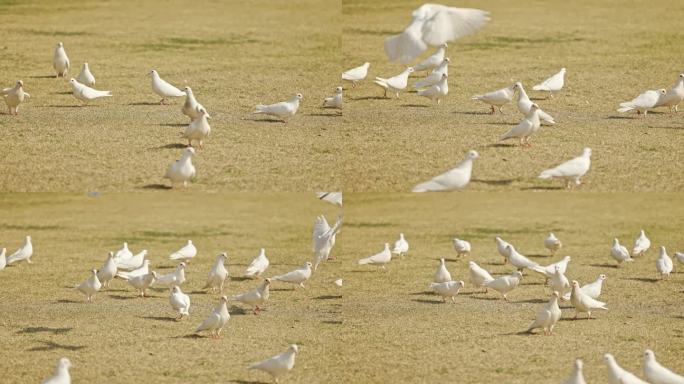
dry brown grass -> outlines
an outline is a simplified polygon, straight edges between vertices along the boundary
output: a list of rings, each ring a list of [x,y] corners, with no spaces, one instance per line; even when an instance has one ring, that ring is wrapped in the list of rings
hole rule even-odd
[[[540,171],[580,154],[585,145],[593,149],[593,164],[583,191],[674,191],[684,189],[684,180],[680,167],[684,128],[682,113],[673,117],[661,109],[644,120],[621,115],[615,111],[619,102],[631,99],[644,90],[671,86],[683,69],[678,47],[678,34],[684,9],[684,3],[642,1],[623,3],[584,1],[550,1],[524,4],[508,1],[460,1],[457,6],[479,8],[491,11],[492,20],[478,33],[452,44],[447,52],[451,60],[448,97],[441,106],[432,106],[426,98],[404,93],[399,100],[382,99],[382,90],[371,82],[374,76],[392,76],[404,69],[401,65],[388,63],[383,50],[384,38],[404,28],[420,1],[343,1],[343,48],[345,69],[369,60],[371,64],[368,80],[346,93],[349,100],[345,111],[346,135],[352,139],[343,157],[345,188],[354,191],[410,191],[411,187],[454,166],[470,148],[479,150],[481,157],[475,164],[471,190],[541,189],[561,184],[535,180]],[[505,114],[487,115],[487,105],[470,100],[471,96],[507,86],[521,80],[530,94],[559,123],[553,127],[543,127],[532,139],[532,150],[522,150],[510,142],[499,144],[498,139],[522,118],[513,105],[504,108]],[[566,88],[553,99],[531,90],[533,85],[561,69],[567,67]]]
[[[317,201],[310,195],[224,195],[192,194],[166,199],[147,194],[107,195],[97,198],[68,195],[0,195],[2,246],[13,252],[27,233],[33,235],[35,254],[32,265],[22,263],[0,271],[0,338],[3,348],[0,364],[4,383],[36,383],[50,375],[59,357],[66,356],[72,360],[74,383],[96,380],[111,383],[149,382],[184,383],[269,382],[267,375],[245,370],[248,364],[279,353],[291,342],[303,345],[295,370],[286,380],[291,383],[331,382],[340,371],[332,370],[341,320],[340,292],[332,283],[338,276],[338,262],[323,263],[305,290],[293,290],[285,283],[274,283],[264,312],[257,317],[239,303],[232,303],[232,316],[220,340],[193,337],[192,332],[217,303],[218,295],[201,292],[207,273],[219,252],[228,251],[231,279],[224,293],[230,297],[253,287],[259,282],[238,278],[261,247],[265,248],[272,263],[265,275],[270,276],[286,272],[311,257],[310,233],[314,218],[322,213],[333,219],[337,210],[331,205]],[[152,290],[150,299],[137,298],[133,289],[120,280],[114,281],[110,290],[98,293],[93,304],[84,303],[84,296],[71,287],[87,278],[89,269],[101,267],[108,250],[116,250],[127,240],[133,250],[148,249],[154,268],[167,274],[175,265],[167,259],[170,253],[181,246],[188,238],[193,239],[200,253],[186,268],[188,281],[181,288],[191,296],[191,316],[180,322],[172,321],[176,314],[169,307],[167,290]]]
[[[631,194],[586,194],[570,196],[562,192],[535,194],[527,193],[502,194],[488,193],[414,195],[406,194],[357,194],[347,197],[344,232],[339,242],[346,284],[343,302],[345,329],[340,341],[352,347],[343,352],[339,364],[349,368],[348,377],[363,378],[364,382],[434,383],[439,382],[484,383],[558,383],[568,376],[575,358],[584,359],[587,382],[607,382],[601,355],[611,351],[624,367],[641,375],[641,353],[651,347],[663,364],[682,373],[684,368],[680,357],[684,351],[684,273],[684,265],[676,264],[677,273],[668,281],[655,281],[655,262],[658,245],[666,245],[670,253],[684,248],[681,232],[684,201],[677,195]],[[495,274],[512,273],[510,265],[503,266],[493,240],[498,235],[511,242],[524,254],[544,265],[569,254],[572,258],[566,276],[586,283],[603,273],[608,275],[601,298],[610,310],[594,312],[595,320],[570,320],[575,315],[568,302],[561,304],[563,316],[551,336],[517,334],[528,327],[542,302],[548,301],[549,292],[539,274],[526,271],[521,286],[509,294],[510,303],[503,302],[495,291],[485,295],[468,284],[467,261],[473,260]],[[467,281],[455,304],[445,304],[427,289],[440,258],[446,258],[452,278]],[[608,251],[616,236],[630,248],[641,227],[646,230],[654,247],[645,256],[617,270]],[[392,243],[404,232],[411,248],[406,257],[393,260],[384,273],[372,267],[355,265],[358,259],[380,251],[384,242]],[[472,256],[457,260],[451,244],[453,236],[469,240],[473,248]],[[553,230],[564,244],[556,259],[549,257],[542,240]]]

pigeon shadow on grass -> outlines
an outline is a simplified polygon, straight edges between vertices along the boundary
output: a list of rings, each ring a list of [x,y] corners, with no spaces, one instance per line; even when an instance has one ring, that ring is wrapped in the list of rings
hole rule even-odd
[[[619,267],[615,264],[611,264],[605,263],[603,264],[590,264],[591,267],[602,268],[611,268],[616,269]]]
[[[231,276],[230,279],[230,281],[234,281],[239,282],[251,280],[255,280],[257,279],[252,279],[248,277],[242,276]],[[233,265],[235,265],[234,263]]]
[[[27,327],[15,332],[18,334],[23,334],[46,333],[51,333],[55,335],[59,334],[63,334],[67,333],[74,328],[69,327],[61,328],[39,327]]]
[[[159,102],[134,102],[127,105],[132,106],[147,106],[160,105]]]
[[[432,291],[423,291],[419,292],[415,292],[408,294],[413,296],[420,295],[432,295],[435,293]]]
[[[402,104],[401,107],[418,108],[426,108],[430,107],[429,105],[419,104]]]
[[[529,299],[525,300],[513,301],[513,303],[529,303],[534,304],[541,303],[545,303],[548,301],[544,299],[534,298],[536,299]]]
[[[150,320],[162,321],[169,322],[176,322],[175,318],[171,317],[159,316],[143,316],[139,318]]]
[[[633,120],[634,118],[634,117],[629,115],[610,115],[612,116],[608,116],[607,119],[613,119],[624,120],[622,119]]]
[[[355,101],[370,100],[384,100],[389,99],[389,98],[381,96],[366,96],[364,97],[350,98],[350,99]]]
[[[254,380],[256,381],[244,380],[232,380],[228,382],[230,383],[243,384],[271,384],[271,382],[266,382],[260,381]]]
[[[344,296],[340,295],[322,295],[320,296],[314,297],[314,300],[325,300],[340,299]]]
[[[420,303],[429,304],[441,304],[444,302],[441,300],[437,300],[419,299],[412,299],[412,301]]]
[[[49,341],[45,341],[39,340],[38,342],[44,345],[42,346],[37,346],[27,349],[27,351],[36,352],[41,351],[39,352],[57,350],[77,351],[86,348],[86,346],[71,345],[61,344]]]
[[[519,181],[519,179],[510,179],[492,180],[476,179],[472,179],[471,182],[497,186],[506,186],[511,184],[517,181]]]
[[[138,296],[133,296],[115,295],[109,295],[110,298],[118,300],[127,300],[136,299],[140,297]]]
[[[635,278],[623,278],[623,280],[628,280],[644,282],[651,283],[656,283],[660,281],[660,279],[654,278],[649,278],[637,277]]]
[[[456,262],[461,260],[462,259],[456,258],[444,258],[445,262]],[[433,258],[433,260],[439,261],[443,258]]]
[[[476,296],[478,297],[473,296],[472,298],[478,300],[493,301],[500,300],[505,301],[502,297],[490,296]]]
[[[161,184],[148,184],[141,187],[144,189],[151,189],[164,190],[168,190],[172,189],[172,187],[167,185]]]
[[[452,113],[456,114],[475,115],[490,115],[492,114],[487,111],[455,111]]]
[[[335,325],[339,325],[343,324],[343,321],[341,320],[324,320],[320,323]]]
[[[161,123],[163,124],[159,124],[159,126],[172,127],[184,127],[188,126],[188,124],[178,123]]]
[[[538,191],[551,190],[561,190],[566,189],[560,186],[534,186],[530,187],[524,187],[519,190],[521,190],[525,191],[526,190]]]
[[[29,78],[36,79],[53,79],[57,77],[54,75],[38,75],[36,76],[29,76]]]
[[[511,148],[516,147],[516,144],[495,143],[494,143],[488,145],[485,147],[494,148]]]
[[[81,301],[69,299],[58,299],[60,300],[55,301],[55,303],[68,304],[75,304],[82,303],[85,301]]]
[[[309,116],[326,117],[340,117],[344,115],[337,113],[311,113],[307,115]]]
[[[171,143],[169,144],[168,144],[152,148],[153,149],[182,149],[187,148],[187,145],[186,144],[178,143]]]

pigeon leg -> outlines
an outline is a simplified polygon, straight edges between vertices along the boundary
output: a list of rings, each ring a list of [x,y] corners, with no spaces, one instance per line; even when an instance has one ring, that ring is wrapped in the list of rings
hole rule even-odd
[[[356,86],[356,82],[354,82],[356,81],[352,82],[352,88],[355,88]]]
[[[494,114],[495,113],[495,109],[493,105],[490,105],[491,110],[490,114]]]
[[[503,106],[499,106],[499,108],[498,108],[500,113],[503,114],[504,113],[503,110]]]

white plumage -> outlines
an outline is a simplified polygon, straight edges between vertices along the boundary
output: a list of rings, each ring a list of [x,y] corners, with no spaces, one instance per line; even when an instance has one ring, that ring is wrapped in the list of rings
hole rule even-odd
[[[412,67],[408,67],[401,73],[393,77],[387,78],[375,77],[374,83],[384,89],[384,96],[387,97],[387,92],[389,91],[395,93],[397,99],[399,96],[399,92],[407,88],[408,82],[408,78],[410,74],[414,72],[414,70]]]
[[[413,11],[411,22],[402,33],[386,38],[384,45],[385,51],[390,61],[397,61],[406,64],[412,61],[430,46],[438,46],[445,43],[450,42],[473,33],[482,27],[489,19],[489,13],[478,9],[458,8],[428,3],[421,6]]]
[[[547,238],[546,238],[544,242],[544,246],[550,251],[552,256],[555,256],[556,252],[562,247],[562,242],[552,233],[551,232]]]
[[[464,160],[461,162],[454,168],[442,174],[441,174],[426,182],[419,184],[412,189],[412,192],[425,192],[448,191],[460,189],[464,188],[470,181],[472,173],[472,167],[474,159],[478,158],[479,154],[475,150],[471,150],[467,154]]]
[[[182,183],[184,187],[187,187],[188,181],[196,177],[196,170],[192,162],[192,158],[195,154],[194,148],[189,147],[184,150],[180,158],[171,164],[169,166],[163,178],[170,179],[172,187],[179,183]]]
[[[314,257],[312,265],[313,263],[314,270],[317,270],[318,265],[322,262],[333,258],[330,255],[335,243],[337,234],[341,228],[342,222],[342,218],[338,217],[333,227],[331,227],[323,215],[319,215],[316,219],[314,224],[312,236]]]
[[[156,286],[161,286],[169,288],[175,285],[179,286],[186,281],[185,272],[186,264],[182,261],[176,268],[173,272],[166,274],[158,276],[154,284]]]
[[[161,78],[156,70],[150,70],[151,82],[151,86],[153,91],[158,95],[162,97],[159,104],[164,104],[166,98],[171,97],[179,97],[186,96],[186,93],[167,82]]]
[[[433,290],[437,295],[442,296],[444,303],[448,297],[453,303],[455,303],[455,298],[458,294],[460,289],[464,287],[464,281],[448,281],[446,282],[440,282],[442,283],[434,282],[430,283],[429,288]]]
[[[560,71],[542,82],[542,83],[533,86],[533,90],[538,91],[545,91],[550,92],[559,91],[563,88],[564,84],[564,77],[566,72],[566,68],[562,68]],[[553,96],[552,92],[551,94],[552,98]]]
[[[435,102],[439,105],[442,99],[446,97],[449,91],[448,84],[448,74],[443,74],[440,81],[436,84],[433,85],[428,88],[417,91],[417,95],[425,97]]]
[[[522,147],[531,147],[529,141],[530,137],[538,131],[540,127],[539,108],[537,104],[533,104],[530,109],[529,113],[515,126],[508,130],[500,139],[502,141],[509,139],[515,138],[519,139],[520,145]]]
[[[452,278],[450,273],[446,267],[445,259],[441,258],[437,269],[435,273],[433,278],[433,282],[440,283],[449,282],[447,281],[452,281]]]
[[[78,82],[87,86],[91,86],[95,85],[95,78],[91,72],[89,66],[88,62],[84,63],[81,71],[76,78]]]
[[[678,111],[678,106],[684,99],[684,73],[679,75],[677,80],[673,87],[667,91],[664,96],[659,98],[658,102],[656,103],[655,107],[665,106],[669,107],[671,113],[674,109],[674,113]]]
[[[279,102],[274,104],[266,105],[260,104],[255,107],[253,114],[264,114],[277,117],[278,118],[285,122],[291,117],[295,115],[298,109],[303,96],[301,93],[297,93],[294,97],[287,101]]]
[[[448,67],[450,62],[450,58],[444,58],[440,64],[429,73],[426,77],[419,80],[414,83],[412,87],[415,89],[426,88],[439,83],[444,75],[448,75]]]
[[[343,88],[339,85],[335,90],[335,94],[331,97],[325,98],[323,104],[323,108],[342,109],[343,105]]]
[[[147,289],[154,284],[157,278],[157,275],[155,271],[153,271],[144,275],[140,275],[128,278],[126,277],[121,277],[125,280],[138,291],[141,297],[145,297]]]
[[[541,179],[560,178],[566,180],[566,188],[570,187],[573,180],[576,186],[581,184],[581,179],[588,171],[591,165],[591,156],[592,152],[590,148],[584,148],[582,155],[565,162],[553,168],[542,171],[538,177]]]
[[[486,294],[487,289],[485,284],[490,281],[494,280],[490,273],[473,261],[469,261],[469,275],[471,284],[475,287],[483,287]]]
[[[147,250],[143,250],[135,255],[129,258],[124,258],[114,259],[117,267],[117,270],[121,270],[130,271],[138,269],[142,267],[148,252]]]
[[[269,374],[273,377],[275,383],[278,383],[279,379],[294,368],[296,355],[299,353],[299,347],[292,343],[285,352],[265,360],[250,365],[248,369],[254,369],[263,371]]]
[[[517,268],[520,271],[525,268],[532,269],[539,266],[538,263],[532,261],[523,255],[518,252],[513,246],[509,244],[506,248],[507,256],[507,261]]]
[[[558,304],[559,295],[558,292],[554,291],[551,296],[549,302],[543,305],[538,311],[535,319],[527,328],[526,332],[530,332],[535,329],[539,328],[543,329],[544,335],[552,335],[554,327],[561,317],[561,310]]]
[[[302,288],[307,288],[303,285],[312,275],[312,262],[305,262],[302,266],[294,270],[284,274],[273,277],[270,279],[288,283],[298,285]]]
[[[394,243],[394,246],[392,250],[392,254],[404,256],[408,251],[409,249],[409,243],[407,242],[403,233],[400,233],[399,239]]]
[[[573,366],[573,371],[570,377],[562,382],[561,384],[587,384],[584,378],[583,373],[583,361],[579,359],[576,359]]]
[[[197,249],[192,240],[188,240],[186,244],[182,247],[176,251],[169,255],[169,260],[178,260],[183,261],[187,263],[189,260],[194,258],[197,254]]]
[[[615,359],[613,355],[606,353],[604,356],[604,362],[606,363],[608,370],[608,378],[609,384],[650,384],[645,381],[640,379],[633,374],[625,370],[619,366]]]
[[[513,89],[518,91],[517,98],[517,107],[520,113],[527,115],[530,111],[531,108],[534,103],[530,100],[521,82],[516,82]],[[555,124],[555,121],[553,117],[539,108],[539,118],[543,121],[549,124]]]
[[[466,256],[471,252],[471,245],[468,241],[456,238],[455,237],[452,241],[453,248],[457,253],[457,257]]]
[[[24,91],[23,87],[24,85],[22,80],[18,80],[14,87],[0,90],[0,96],[2,96],[5,102],[8,107],[10,115],[18,115],[18,107],[26,98],[30,98],[30,94]]]
[[[55,372],[51,377],[44,380],[41,384],[71,384],[71,377],[69,371],[71,367],[71,361],[67,358],[61,358],[58,362]]]
[[[256,316],[261,309],[260,306],[267,301],[270,295],[270,289],[271,279],[266,278],[260,285],[253,289],[249,291],[239,295],[234,296],[232,299],[254,307],[253,312]]]
[[[251,262],[247,268],[245,273],[245,277],[253,278],[261,275],[269,266],[270,262],[266,255],[264,248],[261,248],[259,254]]]
[[[205,109],[196,99],[192,90],[189,86],[184,87],[184,91],[186,94],[186,98],[180,112],[189,117],[191,121],[195,119],[199,116],[199,112],[201,109]]]
[[[684,384],[684,377],[675,373],[662,365],[656,360],[654,352],[647,348],[644,352],[644,356],[643,373],[647,380],[652,384]]]
[[[389,243],[385,243],[384,249],[381,252],[366,258],[360,259],[358,262],[359,265],[378,265],[385,269],[385,264],[388,264],[391,260],[392,257],[389,245]]]
[[[190,301],[190,297],[186,294],[181,291],[180,287],[175,285],[170,288],[169,302],[172,308],[173,309],[178,312],[178,316],[175,320],[180,320],[184,317],[189,315]]]
[[[611,256],[617,261],[619,266],[624,262],[631,262],[634,260],[630,256],[630,254],[626,247],[620,244],[618,239],[616,237],[611,248]]]
[[[99,269],[97,273],[99,281],[102,283],[103,287],[108,288],[111,280],[116,276],[118,271],[117,262],[115,261],[113,253],[109,252],[108,256],[103,266]]]
[[[573,280],[572,283],[572,290],[570,299],[571,303],[575,309],[575,320],[579,313],[587,313],[588,318],[591,318],[591,312],[595,309],[599,309],[608,310],[605,303],[592,298],[586,294],[581,290],[577,281]]]
[[[432,54],[418,64],[414,66],[414,71],[428,71],[433,69],[441,64],[445,58],[446,50],[448,46],[445,42],[436,48],[438,49]]]
[[[31,258],[33,255],[33,251],[32,240],[31,236],[26,236],[24,244],[19,248],[11,255],[6,257],[6,264],[8,265],[25,260],[30,264],[32,263]]]
[[[87,302],[92,302],[95,294],[97,292],[101,289],[102,285],[98,278],[96,269],[93,269],[91,276],[76,287],[76,289],[85,295]]]
[[[220,333],[229,320],[230,316],[227,306],[228,300],[226,296],[222,296],[219,301],[218,305],[206,319],[196,328],[195,333],[198,333],[204,331],[209,331],[212,338],[220,338]]]
[[[547,278],[551,278],[555,273],[556,267],[560,267],[561,273],[565,273],[567,269],[568,264],[571,260],[571,256],[565,256],[563,259],[555,263],[553,263],[547,266],[534,265],[528,268],[543,275]]]
[[[70,62],[68,57],[65,51],[63,43],[59,42],[55,49],[53,60],[53,67],[56,72],[56,77],[66,77],[68,70],[70,66]]]
[[[617,111],[622,113],[636,110],[638,114],[647,115],[648,110],[654,108],[660,101],[664,99],[667,93],[666,89],[662,89],[658,90],[650,90],[646,91],[630,101],[621,103]]]
[[[661,278],[668,278],[673,269],[673,261],[668,255],[664,246],[661,246],[660,251],[658,258],[655,263],[656,263],[656,269]]]
[[[223,289],[226,278],[229,276],[229,271],[226,269],[224,264],[228,257],[227,253],[223,252],[217,256],[216,260],[214,264],[209,272],[207,277],[207,281],[203,289],[209,289],[213,291],[217,290],[221,293],[223,293]]]
[[[648,249],[649,249],[651,245],[651,241],[646,235],[644,230],[641,230],[639,236],[635,240],[634,246],[632,252],[632,257],[643,256]]]
[[[503,296],[504,300],[508,301],[507,294],[514,289],[519,285],[522,278],[522,274],[520,271],[516,271],[508,275],[502,276],[486,282],[484,284],[486,288],[490,288],[498,292]]]
[[[76,80],[72,78],[69,82],[72,88],[72,92],[73,96],[84,103],[104,97],[111,97],[113,92],[109,91],[103,91],[97,90],[80,83]]]
[[[129,272],[119,271],[117,271],[116,277],[118,277],[125,280],[129,280],[134,277],[139,276],[141,276],[149,273],[149,269],[150,261],[149,259],[145,259],[143,262],[141,267],[137,269],[133,270]]]
[[[474,96],[470,99],[480,101],[486,104],[490,105],[491,110],[491,114],[495,113],[495,107],[498,107],[499,112],[503,113],[502,108],[504,105],[512,101],[514,94],[515,84],[508,87],[503,88],[498,90],[483,94]]]
[[[360,66],[348,70],[342,73],[342,80],[348,81],[352,83],[352,88],[356,87],[357,83],[366,78],[370,64],[370,63],[366,62]]]
[[[211,118],[208,114],[204,108],[197,106],[197,113],[196,117],[192,120],[186,128],[185,132],[183,133],[183,137],[188,140],[188,145],[191,146],[193,141],[197,141],[200,149],[203,149],[203,143],[205,139],[209,136],[211,132],[211,128],[208,121]]]

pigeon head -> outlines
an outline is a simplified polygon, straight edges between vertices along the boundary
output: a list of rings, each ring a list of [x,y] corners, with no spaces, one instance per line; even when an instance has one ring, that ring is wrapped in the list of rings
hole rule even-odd
[[[186,263],[185,262],[181,262],[178,266],[179,269],[185,269],[186,265]]]
[[[563,261],[568,262],[572,259],[571,258],[570,256],[565,256],[563,259]]]
[[[644,361],[647,362],[655,361],[655,356],[653,351],[649,349],[646,349],[644,352]]]
[[[592,153],[592,150],[589,148],[587,147],[583,149],[583,156],[590,157]]]
[[[458,281],[460,287],[463,288],[465,285],[464,281]]]
[[[470,150],[467,154],[467,158],[473,160],[479,157],[479,156],[478,152],[474,150]]]
[[[152,271],[149,275],[150,275],[155,279],[157,279],[157,275],[156,271]]]
[[[661,95],[666,95],[667,91],[664,89],[660,89],[659,92]]]
[[[521,82],[515,82],[512,87],[514,90],[518,89],[522,89],[522,87],[523,87]]]
[[[85,69],[89,69],[89,66],[87,62],[86,61],[83,65],[84,70]]]
[[[293,351],[295,354],[299,353],[299,346],[295,344],[293,344],[289,346],[289,350]]]
[[[72,77],[69,81],[70,85],[74,86],[78,84],[78,82],[73,78]]]
[[[123,248],[124,250],[128,250],[128,243],[126,242],[123,243]]]
[[[385,248],[388,249],[389,249],[389,243],[385,243]]]
[[[684,73],[683,73],[679,75],[680,80],[681,79],[684,79]]]
[[[604,274],[600,274],[599,277],[600,280],[604,280],[608,277]]]
[[[518,277],[519,279],[523,277],[523,276],[522,272],[518,271],[514,271],[512,275],[514,275]]]
[[[556,264],[555,269],[556,274],[560,274],[561,272],[561,267],[557,265]]]
[[[228,300],[227,296],[222,296],[220,299],[221,302],[223,302],[227,303],[228,301]]]
[[[535,103],[533,103],[530,108],[532,110],[538,110],[539,108],[539,106]]]
[[[362,66],[367,68],[368,66],[369,68],[370,63],[369,62],[365,62]]]
[[[566,68],[561,68],[560,72],[566,73],[564,72],[566,72]]]
[[[223,252],[224,253],[221,253],[217,256],[220,258],[224,260],[226,260],[228,256],[227,253]]]
[[[469,263],[468,263],[470,267],[475,267],[476,265],[477,264],[473,261],[469,261]]]
[[[29,243],[30,243],[32,239],[30,235],[29,235],[27,236],[26,237],[26,242]]]
[[[63,43],[62,42],[58,42],[57,45],[57,47],[63,47]]]
[[[442,63],[442,64],[449,63],[450,63],[451,60],[449,58],[445,58]]]
[[[415,71],[413,67],[409,67],[405,70],[409,73],[413,73]]]
[[[181,290],[180,289],[177,285],[173,285],[171,289],[171,290],[173,293],[177,293]]]
[[[613,355],[608,353],[604,354],[604,361],[609,364],[615,362],[615,359]]]
[[[196,152],[194,148],[190,147],[187,147],[184,152],[184,155],[188,156],[192,156],[195,155]]]
[[[22,80],[18,80],[16,84],[17,87],[20,88],[24,86],[22,85],[24,85]]]
[[[96,270],[98,269],[93,269],[92,272],[93,275],[96,275],[98,271]]]
[[[551,296],[552,296],[552,298],[554,297],[559,298],[560,296],[558,292],[556,291],[554,291]]]
[[[266,278],[263,283],[267,286],[271,284],[271,280],[270,278]]]
[[[445,73],[443,74],[442,75],[442,79],[447,79],[448,77],[449,76]]]
[[[400,238],[404,239],[402,238],[404,238],[404,234],[402,233],[400,233]]]
[[[336,94],[341,94],[343,90],[344,89],[340,86],[337,86],[335,90]]]
[[[577,359],[574,364],[575,368],[576,369],[580,371],[582,370],[583,366],[583,361],[581,359]]]
[[[157,71],[153,69],[153,70],[150,71],[149,74],[150,75],[154,77],[157,76],[158,78],[158,74]]]
[[[59,362],[58,363],[58,367],[62,369],[67,369],[71,368],[71,363],[69,359],[67,358],[60,358]]]
[[[307,268],[310,268],[314,265],[310,262],[306,262],[305,265]]]
[[[192,94],[192,90],[189,86],[185,86],[183,89],[186,93],[191,94]]]
[[[439,47],[443,48],[447,48],[448,47],[447,43],[444,43]]]
[[[572,286],[575,287],[579,288],[579,283],[575,280],[572,281]]]
[[[108,259],[112,259],[114,257],[114,253],[110,251],[108,254]]]
[[[296,96],[296,97],[298,100],[302,100],[303,99],[303,95],[301,93],[297,93]]]

